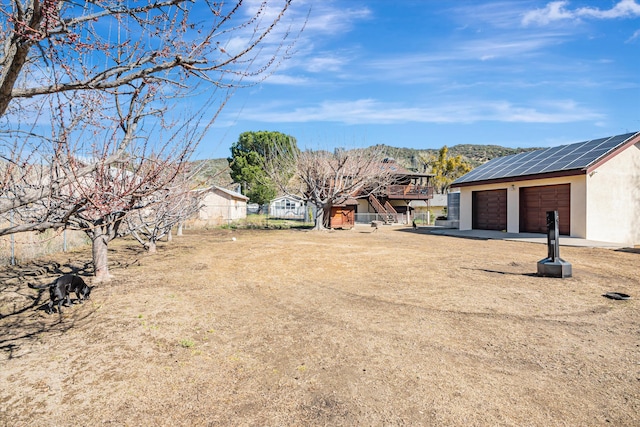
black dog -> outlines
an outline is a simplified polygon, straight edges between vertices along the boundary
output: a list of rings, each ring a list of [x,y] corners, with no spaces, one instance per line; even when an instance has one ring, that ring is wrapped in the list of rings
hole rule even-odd
[[[87,285],[81,277],[69,274],[60,277],[50,284],[39,286],[29,284],[28,286],[35,289],[44,289],[48,288],[50,293],[50,299],[48,306],[47,313],[51,314],[53,311],[53,306],[57,303],[59,313],[62,313],[61,308],[64,301],[66,306],[71,306],[70,293],[75,293],[79,303],[82,303],[86,299],[90,299],[90,293],[92,288]]]

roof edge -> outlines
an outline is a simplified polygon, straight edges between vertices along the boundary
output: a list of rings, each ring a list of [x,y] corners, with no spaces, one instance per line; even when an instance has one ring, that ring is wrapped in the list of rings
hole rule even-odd
[[[584,169],[585,173],[589,173],[596,169],[616,156],[630,147],[639,143],[640,143],[640,131],[628,139],[621,145],[612,151],[607,155],[603,157],[595,162],[589,165]]]
[[[571,176],[583,175],[587,173],[587,169],[571,169],[573,170],[560,171],[537,174],[515,176],[479,181],[471,181],[464,183],[452,184],[451,187],[454,188],[466,187],[502,183],[509,183],[539,179],[544,179]]]
[[[211,187],[211,191],[224,193],[231,197],[236,198],[240,200],[249,200],[249,197],[246,196],[240,193],[221,187],[214,185]]]
[[[625,134],[617,135],[601,139],[606,140],[622,136],[626,137],[616,148],[609,148],[609,152],[597,159],[591,161],[591,163],[584,163],[571,169],[564,169],[539,173],[531,173],[524,175],[515,175],[484,179],[478,179],[467,181],[457,182],[466,175],[455,180],[450,187],[466,187],[498,183],[506,183],[568,176],[572,176],[590,173],[599,167],[630,147],[640,143],[640,131],[635,132],[628,132]],[[487,163],[497,160],[552,149],[552,146],[531,152],[512,155],[493,159]],[[567,146],[589,143],[596,140],[589,140],[581,143],[567,144]],[[481,169],[484,165],[479,166]]]

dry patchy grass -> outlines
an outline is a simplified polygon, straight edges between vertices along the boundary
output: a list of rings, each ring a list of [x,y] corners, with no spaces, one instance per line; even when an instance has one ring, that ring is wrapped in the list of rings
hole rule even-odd
[[[62,317],[36,309],[46,300],[26,286],[25,280],[44,281],[74,266],[86,270],[91,250],[78,251],[21,268],[3,270],[0,292],[0,348],[0,425],[76,425],[155,426],[232,425],[236,426],[339,425],[535,426],[596,425],[636,426],[640,421],[640,317],[637,299],[614,301],[602,297],[605,292],[616,291],[640,295],[640,253],[581,248],[561,248],[562,256],[573,264],[574,277],[566,279],[536,278],[536,262],[546,255],[546,246],[519,242],[470,240],[384,227],[375,233],[369,229],[329,232],[291,231],[194,231],[160,247],[157,255],[145,255],[131,242],[114,242],[110,257],[114,282],[96,286],[89,303],[66,308]]]

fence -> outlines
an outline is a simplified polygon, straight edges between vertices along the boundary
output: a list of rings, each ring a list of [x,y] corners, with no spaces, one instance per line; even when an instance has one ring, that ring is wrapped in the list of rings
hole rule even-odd
[[[287,207],[277,206],[270,206],[269,211],[269,215],[274,218],[291,219],[297,219],[304,220],[307,216],[307,210],[306,206]]]
[[[413,216],[413,221],[415,221],[416,225],[431,225],[433,222],[433,215],[428,211],[426,212],[422,212],[414,213]]]
[[[383,215],[376,213],[355,213],[355,222],[358,224],[368,224],[374,221],[380,221],[384,222],[389,215]],[[405,214],[397,214],[397,224],[405,224],[407,223]]]
[[[29,232],[19,233],[12,235],[0,237],[0,265],[13,265],[18,264],[59,252],[65,252],[80,247],[89,245],[90,241],[84,232],[67,230],[60,231],[52,230],[47,230],[43,232]]]

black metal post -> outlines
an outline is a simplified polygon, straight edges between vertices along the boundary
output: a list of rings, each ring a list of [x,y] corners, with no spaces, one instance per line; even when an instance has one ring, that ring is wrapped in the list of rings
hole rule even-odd
[[[564,278],[572,276],[572,265],[559,257],[559,220],[558,211],[546,211],[547,227],[547,235],[548,257],[538,262],[537,267],[537,271],[540,276]]]
[[[558,211],[547,211],[546,214],[547,234],[548,254],[548,258],[554,263],[559,257],[559,222]]]

